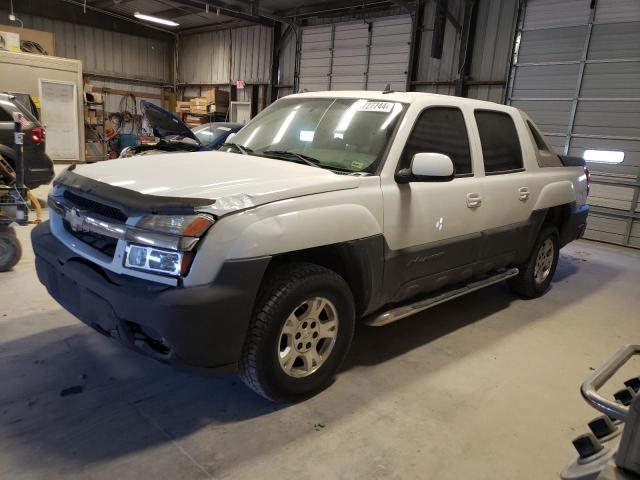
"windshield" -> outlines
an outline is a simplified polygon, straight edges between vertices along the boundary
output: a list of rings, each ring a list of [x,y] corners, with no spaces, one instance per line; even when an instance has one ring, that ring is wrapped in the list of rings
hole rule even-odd
[[[374,173],[385,152],[396,125],[405,107],[403,103],[351,98],[291,98],[278,101],[265,110],[234,136],[231,142],[242,147],[251,154],[268,156],[306,163],[313,163],[318,166],[351,172],[361,172]]]
[[[207,124],[205,125],[199,126],[192,129],[192,132],[195,134],[199,141],[205,145],[207,145],[217,140],[222,136],[229,133],[232,128],[225,126],[217,126],[213,124]]]

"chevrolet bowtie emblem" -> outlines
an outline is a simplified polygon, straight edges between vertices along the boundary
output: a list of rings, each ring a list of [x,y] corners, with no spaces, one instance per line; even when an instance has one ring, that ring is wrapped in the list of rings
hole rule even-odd
[[[73,208],[67,211],[66,218],[70,225],[70,228],[75,232],[83,231],[84,219],[81,215],[77,209]]]

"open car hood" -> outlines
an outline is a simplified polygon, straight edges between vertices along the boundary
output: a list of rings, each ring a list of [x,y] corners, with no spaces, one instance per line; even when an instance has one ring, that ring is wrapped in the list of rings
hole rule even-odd
[[[188,126],[177,117],[171,113],[148,101],[142,101],[141,106],[143,113],[146,117],[149,124],[152,127],[154,135],[159,138],[163,139],[169,136],[178,136],[188,138],[194,140],[200,147],[202,144]]]

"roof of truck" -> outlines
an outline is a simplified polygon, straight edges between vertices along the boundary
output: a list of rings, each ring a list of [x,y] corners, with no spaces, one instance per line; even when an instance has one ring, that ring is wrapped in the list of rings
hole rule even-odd
[[[362,98],[383,101],[388,101],[410,103],[426,103],[431,102],[449,105],[471,105],[475,107],[495,109],[499,107],[500,110],[511,109],[518,110],[513,107],[492,102],[449,95],[445,95],[422,92],[399,92],[391,91],[387,92],[377,91],[315,91],[295,94],[287,96],[286,98],[324,98],[328,97],[335,98]]]

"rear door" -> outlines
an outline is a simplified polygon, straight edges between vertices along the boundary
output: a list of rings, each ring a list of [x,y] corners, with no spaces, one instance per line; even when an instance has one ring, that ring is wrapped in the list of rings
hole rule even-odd
[[[484,216],[486,223],[483,227],[482,258],[482,270],[487,270],[506,265],[520,259],[522,254],[528,252],[528,247],[537,227],[537,220],[531,216],[537,188],[532,183],[532,173],[526,171],[521,139],[514,117],[509,112],[485,109],[475,109],[473,114],[481,147],[483,176],[479,189],[483,207],[489,214]]]

